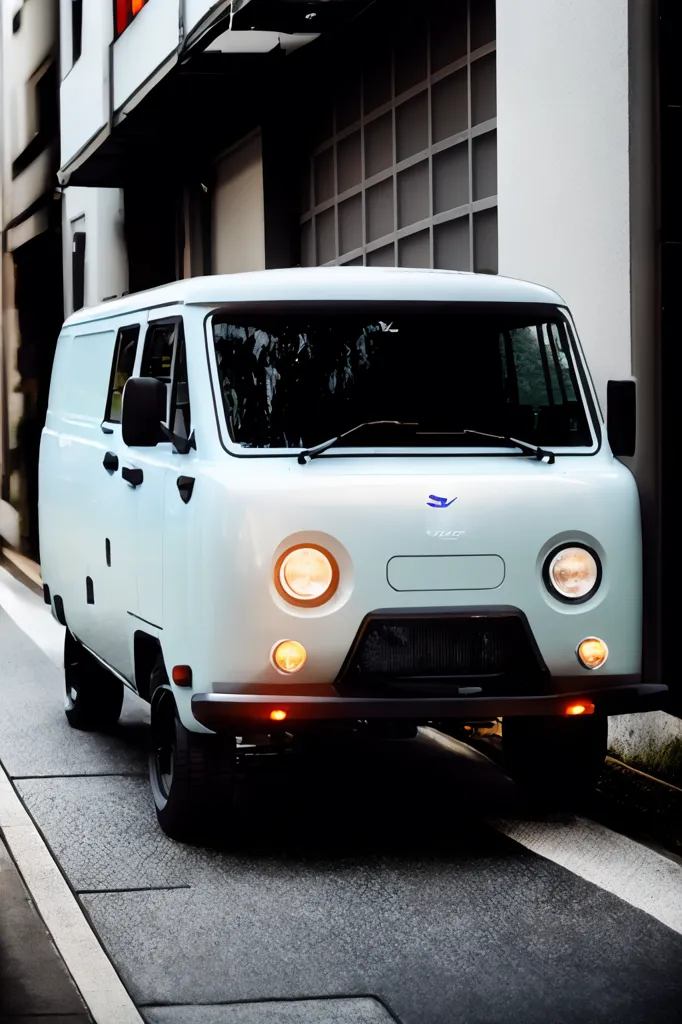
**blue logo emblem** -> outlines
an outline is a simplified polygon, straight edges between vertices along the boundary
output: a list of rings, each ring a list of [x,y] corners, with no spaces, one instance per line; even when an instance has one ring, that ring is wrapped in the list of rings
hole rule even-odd
[[[449,501],[444,497],[440,497],[433,495],[429,495],[429,499],[427,502],[427,506],[435,508],[449,508],[457,499],[456,497]]]

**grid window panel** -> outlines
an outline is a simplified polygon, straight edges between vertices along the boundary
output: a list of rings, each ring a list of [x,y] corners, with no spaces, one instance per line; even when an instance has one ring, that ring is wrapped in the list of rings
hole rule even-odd
[[[337,144],[337,182],[338,192],[342,193],[360,183],[362,178],[361,132],[359,131],[340,140]]]
[[[467,0],[450,0],[434,12],[431,21],[430,41],[431,49],[431,69],[433,73],[465,57],[467,53]]]
[[[466,216],[434,226],[434,266],[439,269],[466,271],[471,270],[470,247],[470,229],[469,225],[470,217]]]
[[[472,139],[473,197],[474,202],[497,195],[497,146],[496,131],[489,131]]]
[[[401,238],[399,242],[399,266],[414,268],[431,268],[431,256],[430,233],[429,228]]]
[[[396,108],[396,155],[399,162],[427,149],[429,145],[428,106],[428,92],[425,90],[403,103]]]
[[[335,207],[331,208],[316,216],[315,221],[315,226],[317,257],[317,261],[318,265],[333,261],[336,257],[335,222]]]
[[[402,34],[396,41],[394,50],[395,86],[395,95],[397,96],[424,81],[427,76],[427,22],[415,23],[413,14],[409,22],[405,27]]]
[[[392,177],[373,186],[366,191],[366,208],[367,236],[366,241],[370,243],[395,231],[394,204],[394,182]]]
[[[369,178],[393,165],[393,112],[389,112],[365,125],[365,176]]]
[[[471,93],[472,127],[477,125],[496,116],[496,53],[491,53],[471,63]]]
[[[469,142],[465,141],[436,154],[433,158],[433,193],[434,197],[433,210],[434,214],[440,214],[470,203],[469,177]]]
[[[474,270],[478,272],[497,273],[498,269],[498,241],[497,208],[492,208],[474,214],[473,219],[474,241]]]
[[[316,205],[331,199],[335,193],[334,166],[334,149],[333,146],[324,150],[315,157],[314,179],[315,177],[315,201]]]
[[[397,177],[398,217],[398,228],[404,228],[428,218],[430,205],[429,168],[428,159],[399,173]]]
[[[473,0],[470,7],[471,50],[475,50],[482,46],[494,42],[496,35],[496,8],[495,0]]]
[[[428,28],[418,8],[382,40],[367,38],[367,46],[339,67],[321,66],[311,119],[316,128],[308,167],[301,176],[301,262],[419,266],[495,272],[497,267],[497,178],[495,0],[446,0],[437,7],[429,4]],[[473,214],[473,203],[488,207]]]
[[[432,120],[433,142],[436,143],[456,135],[468,129],[468,100],[467,69],[463,68],[458,71],[439,81],[432,88]]]
[[[395,266],[395,244],[393,243],[367,253],[367,266],[378,267],[391,267]]]
[[[338,209],[339,251],[340,255],[362,247],[363,243],[362,210],[362,195],[358,194],[339,204]]]
[[[370,57],[366,59],[363,80],[364,112],[366,116],[392,99],[392,53],[388,47],[384,52],[372,53]]]

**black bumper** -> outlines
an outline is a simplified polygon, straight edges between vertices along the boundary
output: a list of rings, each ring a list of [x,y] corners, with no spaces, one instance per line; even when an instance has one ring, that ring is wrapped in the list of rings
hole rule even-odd
[[[531,696],[459,697],[357,697],[236,693],[211,693],[195,694],[192,698],[192,712],[197,721],[212,731],[237,731],[260,725],[272,726],[271,711],[286,711],[286,724],[312,724],[325,721],[406,720],[419,724],[448,719],[480,720],[515,715],[564,715],[569,705],[585,700],[593,704],[596,712],[610,715],[659,709],[669,689],[663,684],[624,683],[620,685],[612,679],[607,687]]]

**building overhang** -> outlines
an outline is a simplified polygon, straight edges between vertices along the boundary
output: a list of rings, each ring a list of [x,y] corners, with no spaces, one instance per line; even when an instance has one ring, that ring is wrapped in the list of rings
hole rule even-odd
[[[188,162],[198,166],[206,149],[206,137],[215,132],[215,109],[224,101],[223,109],[230,120],[230,129],[236,137],[253,126],[253,113],[263,101],[263,89],[285,56],[319,38],[344,28],[377,0],[219,0],[180,43],[178,48],[157,68],[119,110],[111,110],[108,121],[58,173],[61,186],[120,187],[154,173],[161,152],[167,154],[170,141],[177,156],[173,168],[182,180]],[[243,81],[259,83],[245,91]],[[234,105],[235,94],[240,95],[240,104]]]

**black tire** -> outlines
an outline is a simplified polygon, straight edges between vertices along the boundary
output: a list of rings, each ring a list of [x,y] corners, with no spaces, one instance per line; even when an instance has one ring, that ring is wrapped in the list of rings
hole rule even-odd
[[[67,629],[65,637],[64,660],[65,686],[65,713],[70,725],[76,729],[86,731],[107,731],[116,724],[120,716],[124,693],[123,683],[104,668],[80,643]]]
[[[607,717],[595,714],[583,717],[504,717],[502,724],[502,747],[506,769],[533,805],[540,810],[576,809],[589,798],[599,781],[607,751]]]
[[[182,842],[190,842],[214,836],[218,832],[229,830],[229,819],[234,806],[236,755],[235,737],[199,734],[188,731],[180,721],[172,693],[167,688],[165,671],[161,660],[152,673],[151,740],[149,762],[150,781],[159,823],[166,836]]]

